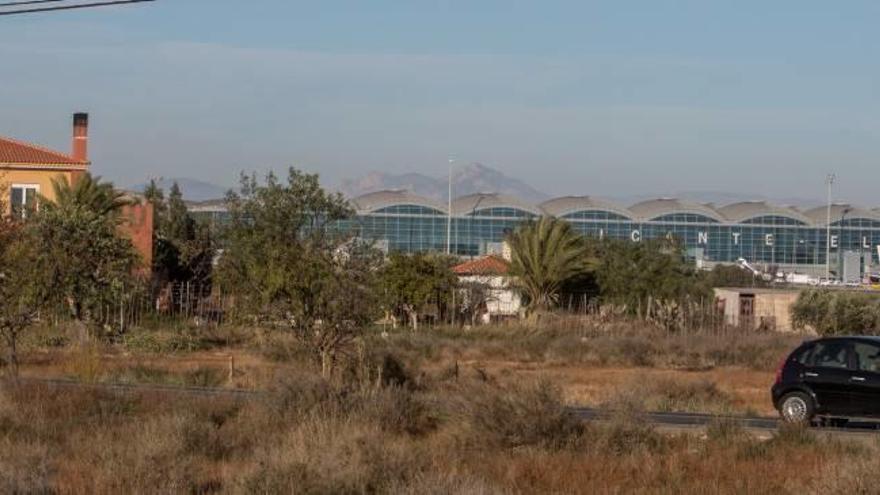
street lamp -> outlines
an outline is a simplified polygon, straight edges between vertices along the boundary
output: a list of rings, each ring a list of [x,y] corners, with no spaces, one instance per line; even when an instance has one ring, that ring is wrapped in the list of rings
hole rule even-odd
[[[834,173],[830,173],[826,176],[827,194],[827,207],[826,230],[826,280],[830,280],[830,263],[831,233],[831,228],[832,186],[836,179],[836,175]]]
[[[842,255],[843,249],[843,232],[845,216],[853,210],[849,207],[845,207],[842,209],[839,226],[838,253],[838,277],[843,283],[843,259]]]

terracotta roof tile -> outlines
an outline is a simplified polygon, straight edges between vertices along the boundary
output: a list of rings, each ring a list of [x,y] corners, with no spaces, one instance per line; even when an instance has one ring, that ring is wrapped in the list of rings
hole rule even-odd
[[[504,275],[508,273],[510,266],[508,262],[499,256],[493,255],[489,255],[460,264],[452,268],[453,272],[459,275]]]
[[[0,136],[0,166],[5,165],[35,165],[56,166],[60,167],[69,166],[86,166],[90,162],[77,160],[68,155],[50,150],[46,148]]]

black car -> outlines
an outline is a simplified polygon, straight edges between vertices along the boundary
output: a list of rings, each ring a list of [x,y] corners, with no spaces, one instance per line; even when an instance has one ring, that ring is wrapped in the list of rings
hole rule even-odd
[[[880,337],[852,336],[842,337],[822,338],[805,342],[796,349],[780,364],[771,393],[774,406],[785,421],[795,423],[809,423],[815,418],[842,419],[848,417],[880,417]]]

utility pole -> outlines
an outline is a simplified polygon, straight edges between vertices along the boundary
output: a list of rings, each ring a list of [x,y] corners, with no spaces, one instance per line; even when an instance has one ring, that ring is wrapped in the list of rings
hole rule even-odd
[[[826,280],[830,280],[830,262],[831,240],[831,220],[832,198],[832,186],[836,179],[836,175],[834,173],[830,173],[826,176],[827,194],[827,208],[826,231]]]
[[[453,194],[452,180],[453,168],[455,160],[453,156],[450,156],[448,160],[448,190],[447,219],[446,252],[447,255],[451,254],[451,244],[452,222],[452,192]]]

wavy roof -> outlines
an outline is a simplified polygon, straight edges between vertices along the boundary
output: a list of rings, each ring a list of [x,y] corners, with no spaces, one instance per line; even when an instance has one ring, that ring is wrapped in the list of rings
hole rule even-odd
[[[811,224],[811,219],[795,209],[787,207],[772,205],[764,201],[747,201],[730,204],[720,208],[718,210],[726,219],[732,222],[739,223],[751,219],[764,216],[779,216],[789,218],[807,224]]]
[[[552,199],[541,204],[540,208],[550,215],[561,217],[565,215],[582,211],[604,211],[618,214],[632,219],[635,215],[628,209],[607,200],[590,196],[566,196]]]
[[[862,218],[871,220],[880,221],[880,210],[870,210],[848,204],[833,204],[831,208],[831,224],[839,222],[844,215],[846,219]],[[827,225],[827,206],[819,206],[803,213],[815,225]]]
[[[634,205],[629,208],[639,219],[647,221],[667,214],[684,213],[696,214],[704,216],[720,222],[725,222],[724,217],[715,209],[705,205],[675,198],[659,198],[641,202]]]
[[[822,206],[802,212],[794,208],[775,205],[762,201],[749,201],[734,203],[718,208],[708,205],[675,198],[661,198],[645,201],[626,207],[609,200],[590,196],[568,196],[551,199],[539,205],[535,205],[511,196],[494,193],[476,193],[456,198],[453,203],[453,213],[460,216],[469,215],[473,212],[495,207],[513,208],[536,215],[546,214],[560,217],[581,211],[605,211],[618,214],[636,221],[649,221],[665,215],[680,213],[701,215],[722,223],[739,223],[762,216],[779,216],[789,218],[813,226],[824,226],[826,219],[826,207]],[[365,214],[394,205],[415,205],[434,209],[446,214],[446,204],[402,190],[384,190],[360,196],[350,200],[360,214]],[[833,204],[832,209],[832,223],[839,222],[845,211],[847,219],[863,218],[880,222],[880,208],[872,210],[847,204]]]
[[[543,211],[536,206],[513,197],[494,193],[476,193],[457,198],[453,203],[452,209],[455,214],[460,215],[470,215],[472,212],[494,207],[507,207],[517,209],[531,213],[535,215],[542,215]]]
[[[438,210],[446,214],[447,208],[439,202],[402,190],[384,190],[362,195],[351,200],[351,202],[359,213],[368,213],[376,211],[383,208],[398,205],[414,205],[421,206]]]

